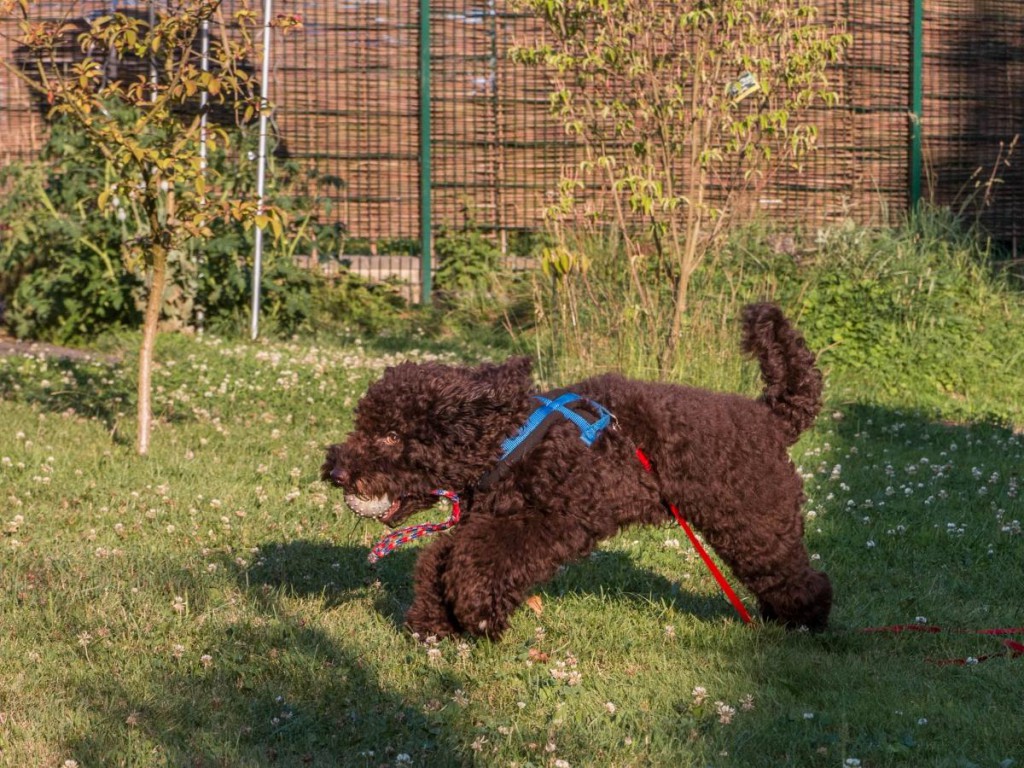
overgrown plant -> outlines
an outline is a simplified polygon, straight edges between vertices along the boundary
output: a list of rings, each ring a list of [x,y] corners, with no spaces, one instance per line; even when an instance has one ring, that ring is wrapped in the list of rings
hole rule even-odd
[[[256,51],[252,34],[258,19],[245,0],[241,0],[232,17],[230,35],[219,0],[185,0],[157,9],[152,25],[133,15],[118,13],[96,19],[77,41],[86,55],[74,64],[62,64],[56,54],[66,40],[73,3],[64,22],[39,21],[32,15],[38,0],[0,0],[0,14],[21,13],[21,41],[35,65],[27,72],[7,64],[9,70],[46,99],[52,116],[62,117],[79,130],[104,156],[110,174],[95,189],[94,203],[99,214],[123,221],[132,232],[123,241],[117,270],[143,271],[148,289],[139,357],[137,450],[141,455],[149,451],[152,418],[151,389],[153,350],[170,280],[171,262],[187,257],[189,244],[213,235],[212,223],[217,219],[269,227],[279,236],[284,225],[279,211],[252,198],[234,197],[202,159],[201,146],[225,149],[230,143],[228,130],[184,115],[181,108],[204,92],[212,103],[231,104],[248,119],[261,109],[251,73],[242,65]],[[151,61],[153,76],[127,81],[109,79],[105,63],[111,59]],[[197,42],[203,22],[218,21],[219,34],[212,34],[206,67],[201,64]]]
[[[37,159],[30,162],[17,162],[0,169],[0,222],[4,222],[0,245],[0,301],[4,301],[3,324],[21,338],[27,337],[62,343],[107,331],[136,326],[142,321],[136,298],[142,288],[138,274],[120,270],[121,223],[95,215],[95,190],[104,184],[104,164],[80,132],[68,130],[64,119],[52,123],[50,137]]]
[[[621,304],[622,313],[634,315],[663,373],[672,366],[688,307],[691,278],[748,193],[761,189],[780,169],[794,167],[815,146],[817,135],[809,107],[836,103],[838,96],[827,74],[849,44],[850,36],[821,21],[813,0],[706,0],[685,6],[661,0],[518,0],[518,6],[540,18],[547,34],[541,41],[514,47],[512,58],[526,65],[544,68],[551,75],[551,111],[581,146],[582,160],[561,181],[559,198],[549,212],[558,232],[569,222],[615,228],[622,239],[621,262],[631,288]],[[558,275],[585,274],[582,261],[565,258],[565,244],[548,259]]]

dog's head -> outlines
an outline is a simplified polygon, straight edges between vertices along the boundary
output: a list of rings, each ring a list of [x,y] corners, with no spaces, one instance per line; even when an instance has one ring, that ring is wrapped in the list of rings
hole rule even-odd
[[[529,410],[532,387],[529,358],[518,357],[499,365],[485,364],[475,367],[460,367],[431,363],[404,363],[386,370],[380,380],[371,385],[356,407],[355,427],[343,443],[330,445],[321,472],[322,479],[344,489],[346,504],[357,514],[378,519],[392,528],[413,514],[436,503],[435,489],[463,490],[494,465],[501,452],[501,441],[515,432]]]

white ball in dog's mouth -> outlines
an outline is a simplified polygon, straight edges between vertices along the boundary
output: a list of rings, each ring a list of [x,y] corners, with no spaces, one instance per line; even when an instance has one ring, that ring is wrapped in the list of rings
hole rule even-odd
[[[345,494],[345,502],[353,512],[360,516],[374,518],[379,518],[384,516],[391,508],[393,503],[389,496],[386,495],[378,497],[362,497],[350,494]]]

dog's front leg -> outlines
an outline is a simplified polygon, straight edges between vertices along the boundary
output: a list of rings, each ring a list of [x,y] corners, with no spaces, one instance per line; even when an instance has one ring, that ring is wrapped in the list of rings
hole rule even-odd
[[[445,599],[444,572],[447,567],[454,539],[450,533],[434,541],[421,552],[417,560],[414,571],[414,598],[406,617],[406,624],[414,632],[418,633],[422,639],[433,635],[440,638],[461,632]]]
[[[595,538],[569,517],[547,510],[543,512],[524,511],[518,514],[496,517],[476,516],[457,531],[443,576],[446,600],[457,624],[467,633],[498,639],[507,628],[511,614],[522,604],[533,587],[552,578],[560,566],[589,554],[595,543]]]

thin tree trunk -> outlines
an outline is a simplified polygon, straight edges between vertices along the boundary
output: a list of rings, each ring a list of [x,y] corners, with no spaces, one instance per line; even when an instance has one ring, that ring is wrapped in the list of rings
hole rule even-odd
[[[151,253],[152,261],[150,288],[145,311],[142,342],[139,355],[139,372],[137,396],[138,406],[138,422],[137,451],[139,455],[148,455],[152,426],[152,370],[155,346],[168,276],[168,260],[170,249],[164,236],[167,229],[173,224],[175,217],[175,199],[173,190],[169,190],[166,199],[166,226],[161,223],[159,211],[155,207],[148,212],[152,249]]]
[[[662,351],[660,362],[661,373],[666,375],[671,369],[679,344],[683,318],[688,310],[688,299],[690,279],[700,259],[699,245],[704,214],[704,195],[706,180],[704,173],[702,153],[706,146],[709,120],[707,116],[698,118],[698,108],[700,104],[700,78],[695,78],[691,86],[691,110],[694,117],[690,138],[690,152],[687,185],[687,213],[684,227],[685,243],[679,254],[679,271],[677,277],[670,330]],[[698,53],[698,60],[703,62],[703,56]]]
[[[138,404],[138,421],[137,452],[141,455],[148,455],[152,425],[152,367],[155,347],[167,278],[167,250],[162,246],[155,246],[153,254],[152,278],[145,312],[142,342],[139,355],[139,372],[137,398]]]

